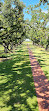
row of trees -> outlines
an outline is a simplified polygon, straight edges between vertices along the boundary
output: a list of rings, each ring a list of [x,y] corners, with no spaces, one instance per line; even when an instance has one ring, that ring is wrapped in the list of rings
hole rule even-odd
[[[13,48],[13,45],[16,45],[21,44],[25,37],[25,30],[24,25],[24,21],[23,17],[24,17],[23,13],[23,9],[25,6],[22,1],[21,3],[19,0],[4,0],[4,3],[1,2],[0,5],[0,42],[4,47],[4,51],[7,52],[8,52],[9,48],[10,45],[10,50],[14,49]]]
[[[30,23],[28,25],[29,29],[29,33],[28,37],[33,41],[33,44],[37,45],[37,44],[43,47],[45,47],[46,51],[48,49],[49,45],[49,26],[47,26],[47,24],[49,21],[49,10],[48,8],[47,13],[43,12],[42,11],[40,8],[35,8],[37,7],[30,6],[28,9],[27,13],[30,14],[31,14],[31,17],[32,15],[31,21],[27,22]]]
[[[48,5],[48,0],[40,0],[39,4],[35,5],[35,7],[31,6],[28,7],[28,9],[27,13],[30,14],[31,14],[32,17],[30,21],[24,20],[23,10],[25,6],[22,1],[21,3],[20,0],[4,0],[4,2],[0,2],[0,45],[1,43],[4,47],[4,52],[8,53],[7,52],[10,50],[8,49],[12,50],[14,48],[12,47],[20,44],[25,40],[23,39],[28,38],[32,40],[33,42],[33,44],[37,44],[43,46],[41,47],[45,47],[46,51],[49,45],[49,27],[46,27],[47,24],[49,19],[49,10],[48,8],[48,13],[41,12],[43,11],[39,8],[37,8],[41,5],[42,1],[43,3],[47,3]],[[10,45],[10,49],[9,47]]]
[[[43,5],[47,3],[48,6],[49,4],[49,0],[40,0],[38,4],[34,6],[39,7],[43,2]]]

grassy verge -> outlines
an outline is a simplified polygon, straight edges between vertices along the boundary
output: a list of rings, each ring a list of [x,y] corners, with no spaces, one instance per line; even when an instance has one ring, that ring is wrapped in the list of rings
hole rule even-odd
[[[0,100],[0,111],[38,111],[38,105],[36,95],[34,84],[32,75],[30,63],[28,53],[28,51],[25,45],[24,46],[22,45],[23,46],[16,48],[18,49],[14,51],[16,52],[10,55],[12,58],[12,59],[2,62],[0,62],[0,97],[1,95]]]
[[[46,76],[49,81],[49,52],[45,51],[45,49],[38,46],[33,46],[31,42],[29,45],[33,53],[40,65]]]

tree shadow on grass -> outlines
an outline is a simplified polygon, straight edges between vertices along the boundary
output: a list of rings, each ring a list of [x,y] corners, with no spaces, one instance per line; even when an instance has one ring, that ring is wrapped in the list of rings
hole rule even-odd
[[[46,59],[41,57],[42,56],[37,55],[33,56],[36,58],[40,66],[43,67],[47,66],[46,62],[45,64]],[[41,54],[41,53],[40,52],[40,54]]]
[[[1,103],[2,103],[1,105],[1,109],[4,109],[5,107],[5,111],[9,111],[7,110],[12,111],[38,111],[38,105],[37,101],[36,96],[35,88],[32,76],[32,74],[29,60],[27,60],[28,57],[26,56],[26,61],[25,58],[24,60],[25,56],[23,56],[19,53],[22,51],[17,52],[20,54],[18,56],[13,58],[13,59],[6,61],[0,63],[0,73],[1,77],[0,79],[1,83],[0,85],[0,89]]]
[[[44,62],[46,60],[42,59],[38,59],[38,62],[41,67],[47,66],[46,65],[46,64],[40,62]]]

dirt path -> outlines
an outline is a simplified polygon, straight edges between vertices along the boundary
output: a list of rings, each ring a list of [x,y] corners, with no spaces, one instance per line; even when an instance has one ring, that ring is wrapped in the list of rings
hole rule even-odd
[[[28,45],[28,48],[29,54],[31,66],[33,77],[35,86],[37,98],[39,109],[39,111],[49,111],[49,83],[46,77],[39,64],[36,59],[33,55],[31,50],[30,49]]]

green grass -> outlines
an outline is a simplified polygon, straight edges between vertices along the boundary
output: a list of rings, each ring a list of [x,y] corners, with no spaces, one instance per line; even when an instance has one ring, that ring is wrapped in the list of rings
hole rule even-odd
[[[12,54],[10,54],[10,57],[12,57],[12,59],[0,62],[0,97],[1,95],[0,100],[0,111],[38,111],[38,105],[36,95],[34,83],[31,70],[30,62],[28,54],[28,51],[25,45],[21,45],[23,46],[16,48],[18,49],[14,51],[16,52]]]
[[[45,51],[45,49],[38,46],[33,46],[32,43],[29,45],[33,53],[40,65],[46,76],[49,81],[49,52]]]

